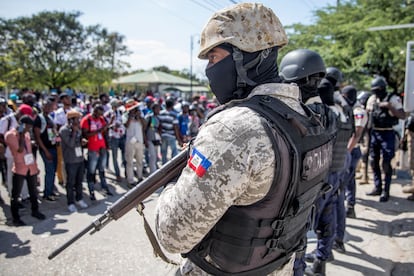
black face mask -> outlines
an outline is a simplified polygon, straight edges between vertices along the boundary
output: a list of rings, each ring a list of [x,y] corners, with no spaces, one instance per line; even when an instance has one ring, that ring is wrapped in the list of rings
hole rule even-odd
[[[235,97],[233,93],[237,90],[237,74],[232,56],[233,55],[229,55],[223,59],[209,68],[206,69],[206,75],[209,80],[210,86],[219,103],[224,104],[231,100]]]
[[[302,100],[303,104],[304,102],[305,104],[308,99],[319,95],[318,92],[317,87],[310,85],[304,84],[306,85],[301,85],[300,88]]]
[[[387,93],[386,90],[382,89],[376,89],[371,91],[374,92],[377,98],[380,98],[378,99],[382,100],[386,97]]]

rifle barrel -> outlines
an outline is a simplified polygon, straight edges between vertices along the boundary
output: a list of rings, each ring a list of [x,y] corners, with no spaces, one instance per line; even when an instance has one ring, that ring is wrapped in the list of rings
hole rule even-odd
[[[158,170],[149,176],[111,205],[107,209],[104,214],[96,219],[88,226],[50,254],[47,259],[51,260],[84,235],[90,231],[92,234],[101,229],[109,222],[112,220],[117,220],[152,194],[161,187],[166,185],[179,175],[186,165],[187,155],[187,151],[185,149]]]

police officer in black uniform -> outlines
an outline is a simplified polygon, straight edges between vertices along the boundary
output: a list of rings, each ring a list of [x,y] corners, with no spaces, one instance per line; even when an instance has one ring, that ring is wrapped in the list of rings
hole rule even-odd
[[[405,114],[402,105],[400,97],[394,93],[387,93],[386,89],[387,83],[383,77],[377,76],[371,83],[371,90],[374,94],[368,100],[366,109],[370,116],[371,128],[370,144],[369,146],[370,164],[374,173],[374,182],[375,186],[373,190],[366,194],[370,196],[380,196],[379,202],[384,202],[388,201],[392,174],[392,169],[391,162],[395,154],[395,133],[393,127],[398,123],[398,119],[405,119]],[[385,177],[383,181],[381,176],[383,171]],[[380,167],[381,153],[382,155],[382,166]]]
[[[280,77],[284,83],[296,83],[300,89],[303,103],[319,116],[320,121],[322,122],[326,129],[332,136],[336,136],[337,132],[337,115],[325,104],[324,104],[319,96],[318,87],[325,74],[325,65],[320,55],[313,51],[306,49],[300,49],[289,52],[285,55],[281,61],[280,66]],[[322,189],[320,197],[318,200],[318,206],[323,209],[326,202],[332,203],[331,188],[326,183]],[[294,276],[303,275],[306,266],[302,252],[298,252],[295,262],[294,269]],[[323,259],[314,258],[315,266],[315,272],[319,272],[323,274],[325,270],[325,259],[327,259],[329,254],[326,252],[327,257]],[[331,220],[334,213],[332,207],[329,212],[323,212],[329,221]],[[333,86],[332,88],[332,96],[333,94]],[[321,215],[317,215],[319,218]],[[327,201],[324,200],[326,197]]]
[[[335,237],[335,230],[337,223],[337,214],[336,210],[338,198],[338,191],[345,167],[345,162],[347,154],[347,148],[348,142],[354,131],[352,109],[343,108],[340,104],[335,103],[334,92],[339,86],[340,81],[342,81],[342,73],[336,67],[328,67],[326,76],[321,82],[318,88],[318,91],[323,103],[327,104],[337,116],[337,133],[333,151],[332,162],[328,175],[327,182],[329,189],[321,195],[317,203],[317,212],[315,220],[315,230],[318,239],[316,249],[311,253],[306,254],[306,261],[313,262],[313,265],[305,270],[305,275],[325,275],[325,266],[326,262],[333,259],[332,250]]]

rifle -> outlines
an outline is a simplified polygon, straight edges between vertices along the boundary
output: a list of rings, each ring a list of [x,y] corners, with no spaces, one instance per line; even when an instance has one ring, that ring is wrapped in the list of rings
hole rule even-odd
[[[187,157],[187,151],[184,150],[136,186],[107,208],[103,215],[95,219],[92,223],[69,240],[50,254],[48,257],[49,261],[59,254],[65,249],[84,235],[89,232],[91,235],[100,230],[112,220],[116,220],[120,218],[152,194],[159,188],[174,180],[178,176],[179,176],[186,165]]]

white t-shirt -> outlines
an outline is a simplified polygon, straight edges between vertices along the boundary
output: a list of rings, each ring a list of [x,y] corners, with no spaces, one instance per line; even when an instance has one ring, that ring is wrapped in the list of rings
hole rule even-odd
[[[14,113],[12,113],[8,115],[1,118],[0,121],[0,134],[4,134],[2,135],[5,136],[5,133],[10,130],[17,127],[18,125],[18,123]],[[7,158],[12,158],[12,155],[10,150],[9,147],[6,147],[5,156]]]

